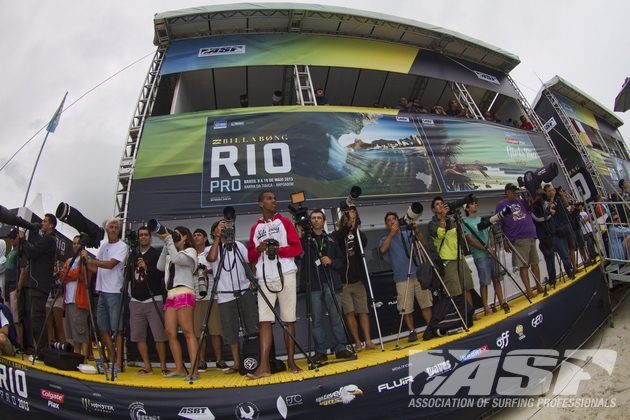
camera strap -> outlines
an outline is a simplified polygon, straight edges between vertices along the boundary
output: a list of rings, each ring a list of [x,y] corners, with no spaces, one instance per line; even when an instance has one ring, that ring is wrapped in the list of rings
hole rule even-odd
[[[173,262],[170,262],[169,265],[169,274],[167,284],[167,290],[170,290],[174,288],[175,267],[175,265]]]
[[[280,261],[277,259],[280,258],[276,256],[276,260],[278,272],[280,277],[281,286],[280,290],[272,290],[268,285],[265,273],[265,262],[263,258],[263,280],[267,289],[271,292],[274,293],[281,293],[284,288],[284,279],[282,271]]]

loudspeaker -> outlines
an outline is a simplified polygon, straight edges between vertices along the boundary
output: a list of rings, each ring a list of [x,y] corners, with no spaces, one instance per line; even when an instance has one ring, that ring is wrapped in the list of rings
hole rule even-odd
[[[51,348],[44,348],[39,353],[39,357],[43,359],[44,363],[49,366],[62,370],[68,370],[66,371],[76,370],[79,364],[83,363],[84,359],[83,355],[71,352],[68,352]]]

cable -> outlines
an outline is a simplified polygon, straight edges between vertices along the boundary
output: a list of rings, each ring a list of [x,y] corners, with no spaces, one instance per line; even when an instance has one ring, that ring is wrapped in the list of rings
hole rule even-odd
[[[147,57],[156,53],[153,51],[134,61],[116,72],[85,92],[63,109],[60,112],[59,117],[74,105],[86,96],[121,73],[143,60]],[[47,121],[43,126],[38,129],[36,133],[31,136],[0,168],[0,172],[4,169],[23,148],[27,145],[43,130],[50,124]]]

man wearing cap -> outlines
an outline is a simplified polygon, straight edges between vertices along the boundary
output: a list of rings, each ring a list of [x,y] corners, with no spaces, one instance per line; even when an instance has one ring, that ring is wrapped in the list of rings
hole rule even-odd
[[[538,254],[536,248],[536,241],[537,237],[536,230],[530,211],[529,203],[521,198],[517,195],[518,187],[511,183],[505,185],[505,194],[506,198],[497,204],[496,208],[496,212],[502,211],[506,207],[510,207],[512,213],[507,215],[501,219],[501,226],[505,236],[509,240],[505,242],[505,251],[512,254],[512,265],[519,268],[519,272],[529,298],[536,296],[530,285],[529,275],[528,271],[530,267],[535,277],[534,281],[539,292],[543,291],[540,281],[539,262]]]

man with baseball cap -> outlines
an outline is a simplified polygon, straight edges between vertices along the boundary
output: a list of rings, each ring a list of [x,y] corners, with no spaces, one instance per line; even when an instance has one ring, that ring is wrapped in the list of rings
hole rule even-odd
[[[519,272],[527,293],[530,298],[536,296],[530,285],[529,276],[528,272],[530,267],[534,275],[534,281],[539,292],[542,292],[542,287],[540,283],[539,260],[536,245],[537,236],[535,226],[530,211],[530,203],[518,197],[518,187],[511,183],[505,185],[505,194],[506,198],[498,203],[496,207],[496,212],[502,211],[506,207],[510,207],[512,213],[507,215],[501,219],[501,226],[505,236],[508,240],[505,244],[505,251],[512,254],[512,265],[519,268]]]

